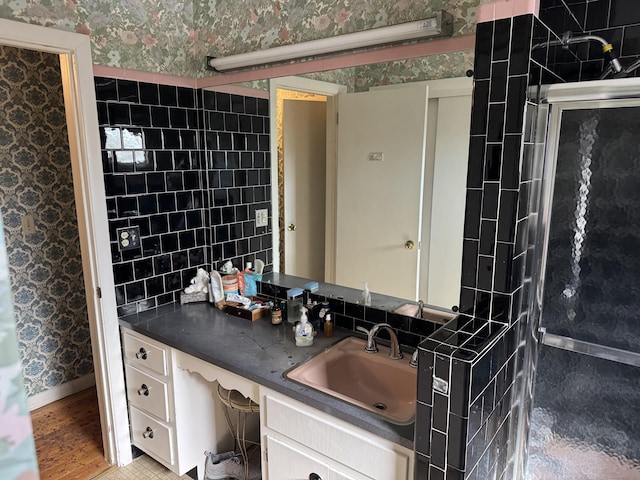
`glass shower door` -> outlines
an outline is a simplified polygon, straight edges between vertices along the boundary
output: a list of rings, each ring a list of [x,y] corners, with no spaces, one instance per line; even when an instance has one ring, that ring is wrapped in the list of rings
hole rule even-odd
[[[640,479],[640,101],[600,101],[568,104],[558,107],[551,120],[553,167],[547,170],[553,183],[546,193],[546,255],[541,274],[543,288],[539,288],[541,338],[535,369],[526,479],[627,480]]]

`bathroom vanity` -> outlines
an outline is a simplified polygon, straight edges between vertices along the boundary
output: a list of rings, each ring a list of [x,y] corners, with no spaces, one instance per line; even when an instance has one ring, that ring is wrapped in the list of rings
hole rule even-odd
[[[216,382],[228,389],[235,389],[260,404],[260,415],[255,420],[261,444],[263,479],[307,478],[313,473],[324,479],[364,479],[391,478],[402,480],[413,478],[413,425],[394,425],[370,412],[286,379],[282,373],[353,333],[337,329],[333,338],[317,336],[313,346],[301,348],[295,346],[290,325],[273,326],[267,319],[253,322],[230,316],[205,303],[181,305],[172,305],[122,318],[121,325],[132,443],[178,475],[197,467],[199,479],[204,475],[204,450],[224,451],[234,447],[215,388]]]

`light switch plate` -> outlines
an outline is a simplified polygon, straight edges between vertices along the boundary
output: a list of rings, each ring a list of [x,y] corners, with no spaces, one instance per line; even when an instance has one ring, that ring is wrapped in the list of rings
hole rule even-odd
[[[255,213],[256,228],[257,227],[267,227],[268,225],[268,209],[257,209]]]

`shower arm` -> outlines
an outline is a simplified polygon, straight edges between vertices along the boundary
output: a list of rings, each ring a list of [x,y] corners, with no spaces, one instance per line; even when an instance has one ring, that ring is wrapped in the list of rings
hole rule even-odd
[[[568,31],[563,34],[562,39],[558,40],[553,40],[540,44],[534,45],[533,49],[545,46],[557,46],[559,45],[567,49],[569,45],[593,41],[600,43],[602,46],[602,52],[607,60],[609,61],[609,65],[606,70],[607,75],[612,72],[616,74],[623,73],[625,71],[619,61],[616,53],[615,53],[611,44],[601,37],[594,35],[587,35],[574,37],[571,31]]]

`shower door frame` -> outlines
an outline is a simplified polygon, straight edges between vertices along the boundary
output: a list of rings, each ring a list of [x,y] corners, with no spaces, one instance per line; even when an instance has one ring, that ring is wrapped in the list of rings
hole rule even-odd
[[[539,108],[537,125],[541,126],[540,117],[544,115],[546,119],[546,132],[544,139],[545,148],[533,159],[533,163],[543,162],[541,190],[538,205],[530,205],[538,210],[538,220],[535,238],[534,256],[532,264],[530,296],[528,303],[528,313],[529,319],[526,325],[526,340],[521,379],[521,386],[519,398],[521,406],[518,419],[515,470],[516,478],[524,478],[527,462],[530,421],[535,395],[534,389],[539,347],[541,344],[635,366],[640,366],[640,353],[626,351],[560,336],[546,333],[544,327],[540,328],[543,309],[543,297],[550,229],[551,212],[555,183],[562,115],[564,111],[624,107],[640,107],[640,78],[622,79],[572,83],[543,86],[540,90],[539,105],[544,105],[549,108]]]

